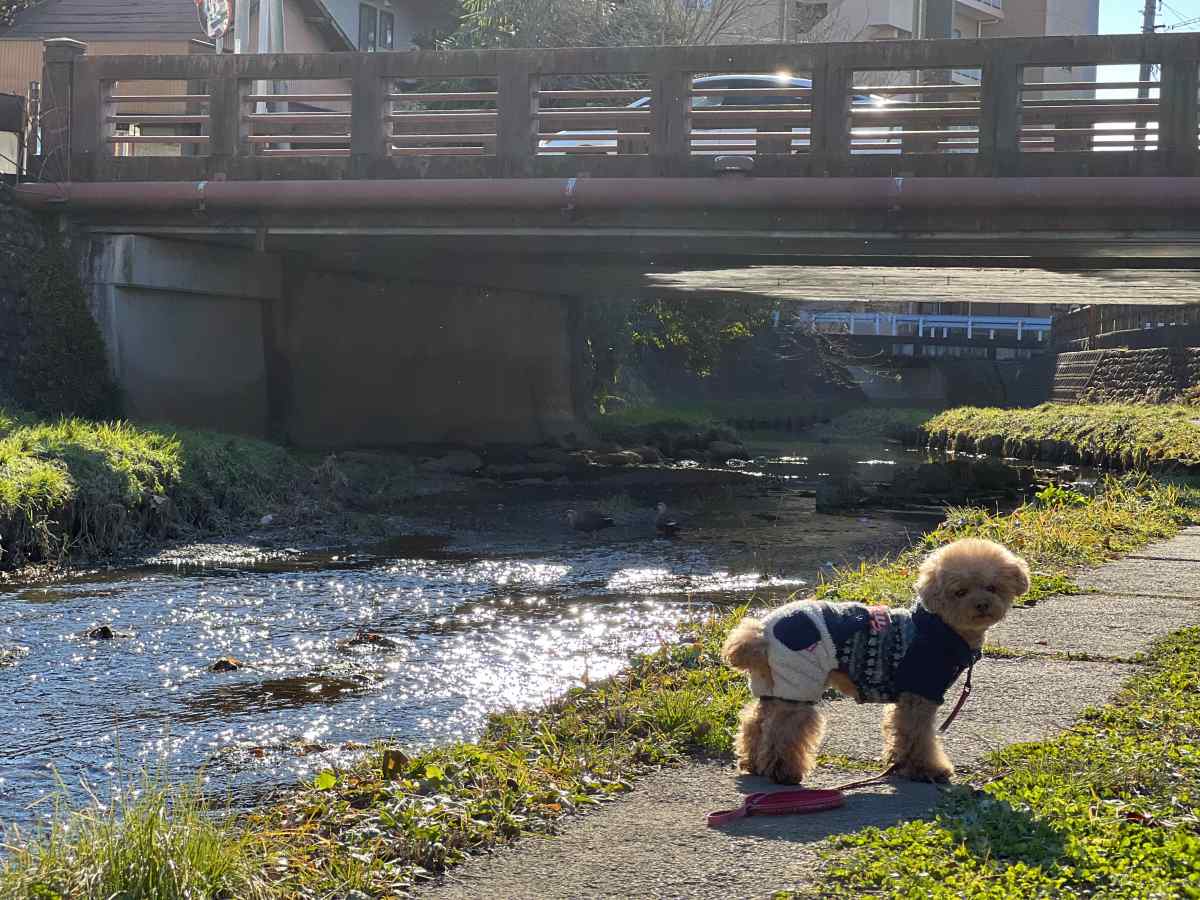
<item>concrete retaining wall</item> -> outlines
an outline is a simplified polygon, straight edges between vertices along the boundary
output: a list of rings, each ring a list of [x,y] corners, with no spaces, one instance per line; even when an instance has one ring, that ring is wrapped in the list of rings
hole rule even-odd
[[[575,429],[569,310],[560,298],[474,288],[433,287],[364,280],[341,274],[309,273],[291,281],[278,320],[277,342],[289,366],[279,385],[286,399],[287,436],[304,446],[383,445],[416,442],[535,442]]]
[[[307,447],[387,446],[414,443],[536,441],[576,429],[576,390],[571,378],[574,350],[570,309],[560,298],[470,288],[456,289],[306,270],[293,258],[186,242],[122,235],[87,241],[83,254],[85,283],[131,418],[266,436]]]

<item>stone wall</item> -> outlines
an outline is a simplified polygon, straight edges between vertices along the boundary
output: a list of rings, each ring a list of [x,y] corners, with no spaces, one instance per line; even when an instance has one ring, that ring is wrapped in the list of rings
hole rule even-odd
[[[1077,397],[1078,401],[1093,403],[1119,402],[1148,403],[1166,403],[1180,398],[1184,393],[1200,384],[1200,348],[1160,348],[1138,350],[1118,349],[1104,351],[1089,379]],[[1083,354],[1060,354],[1060,361],[1068,361]]]
[[[41,226],[30,214],[13,203],[11,189],[6,185],[0,183],[0,405],[13,402],[17,366],[28,351],[29,335],[29,320],[25,313],[30,287],[31,263],[45,251],[45,240]]]

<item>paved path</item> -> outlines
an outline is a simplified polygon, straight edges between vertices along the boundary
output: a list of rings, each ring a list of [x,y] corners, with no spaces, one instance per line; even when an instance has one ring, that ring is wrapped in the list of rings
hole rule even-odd
[[[494,898],[509,900],[566,900],[570,898],[692,898],[722,900],[769,897],[772,891],[813,881],[818,871],[820,845],[826,837],[872,825],[885,826],[928,814],[937,801],[939,788],[896,780],[854,793],[843,809],[819,815],[748,819],[721,830],[706,829],[703,816],[710,810],[738,804],[744,794],[771,788],[762,780],[738,775],[730,763],[713,761],[662,771],[641,779],[630,795],[566,824],[560,836],[529,839],[453,870],[444,882],[422,892],[429,899]],[[1047,737],[1070,725],[1084,708],[1105,702],[1137,667],[1131,661],[1162,636],[1200,620],[1200,527],[1085,574],[1079,582],[1097,593],[1051,599],[1014,613],[989,634],[989,645],[1004,649],[1006,656],[986,658],[976,669],[974,695],[947,736],[946,746],[962,773],[990,751],[1013,742]],[[879,752],[879,708],[842,702],[833,704],[825,752],[871,761]],[[860,775],[822,768],[812,783],[829,785]]]

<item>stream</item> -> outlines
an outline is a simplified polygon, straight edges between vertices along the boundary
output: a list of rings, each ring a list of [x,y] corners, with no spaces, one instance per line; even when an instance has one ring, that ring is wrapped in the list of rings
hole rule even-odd
[[[75,802],[149,770],[169,779],[205,778],[207,789],[244,803],[350,757],[365,743],[383,737],[414,746],[474,738],[490,712],[541,704],[576,686],[620,671],[632,655],[677,638],[680,625],[706,612],[747,601],[768,605],[812,586],[824,571],[899,550],[937,520],[927,514],[873,513],[828,515],[815,512],[812,488],[823,479],[850,472],[870,481],[887,481],[896,470],[925,460],[894,445],[811,445],[782,440],[756,449],[760,457],[745,470],[778,476],[665,496],[607,494],[599,487],[498,488],[427,501],[414,517],[414,535],[374,547],[276,555],[241,565],[216,557],[82,573],[47,584],[9,584],[0,589],[0,648],[10,664],[0,666],[0,823],[27,825],[50,810],[42,800],[60,790]],[[570,505],[599,508],[615,517],[618,526],[593,536],[566,530],[562,516]],[[653,528],[653,506],[665,498],[684,522],[679,536],[662,539]],[[348,645],[361,628],[383,636],[387,644]],[[209,669],[221,657],[235,657],[245,667],[218,675]],[[114,640],[94,640],[87,633],[105,623],[118,632]]]

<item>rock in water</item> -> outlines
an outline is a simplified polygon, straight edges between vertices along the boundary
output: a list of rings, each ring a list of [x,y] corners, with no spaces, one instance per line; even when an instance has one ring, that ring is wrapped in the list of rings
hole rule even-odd
[[[468,475],[474,473],[482,467],[483,461],[478,455],[469,451],[460,450],[449,453],[441,458],[428,461],[422,464],[422,468],[426,471],[460,475]]]
[[[398,642],[381,634],[360,629],[353,637],[342,642],[338,645],[343,649],[365,646],[373,647],[378,649],[391,650],[398,649],[400,645]]]
[[[604,515],[592,510],[577,511],[573,509],[568,509],[565,517],[568,525],[575,530],[583,532],[595,532],[615,525],[615,520],[610,516]]]
[[[231,657],[224,657],[217,660],[209,667],[209,671],[215,673],[223,673],[234,672],[240,670],[244,664],[235,658]]]
[[[88,632],[88,637],[93,640],[112,640],[117,637],[117,633],[108,625],[102,625],[94,628]]]

